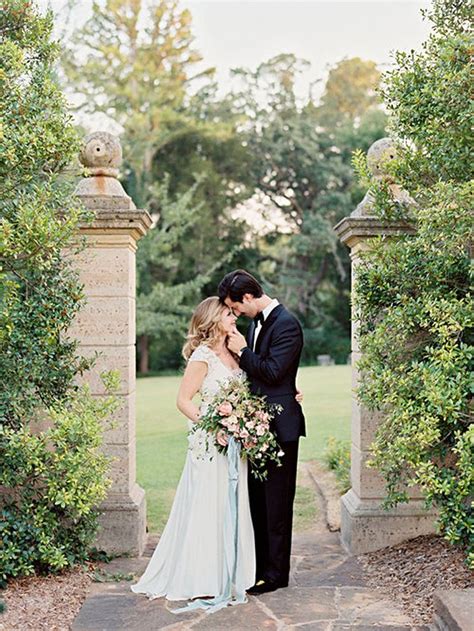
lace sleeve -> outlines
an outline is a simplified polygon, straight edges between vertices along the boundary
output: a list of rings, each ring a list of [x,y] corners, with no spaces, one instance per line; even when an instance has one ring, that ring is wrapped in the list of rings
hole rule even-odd
[[[188,362],[195,361],[200,361],[206,363],[208,366],[211,362],[211,352],[207,346],[202,345],[195,349],[189,358]]]

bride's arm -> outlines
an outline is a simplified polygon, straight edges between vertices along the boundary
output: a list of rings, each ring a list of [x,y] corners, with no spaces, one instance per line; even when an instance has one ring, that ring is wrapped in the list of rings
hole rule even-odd
[[[195,423],[199,421],[199,407],[191,401],[199,391],[207,372],[208,368],[206,362],[196,361],[192,361],[188,363],[181,381],[177,397],[177,407],[185,416]]]

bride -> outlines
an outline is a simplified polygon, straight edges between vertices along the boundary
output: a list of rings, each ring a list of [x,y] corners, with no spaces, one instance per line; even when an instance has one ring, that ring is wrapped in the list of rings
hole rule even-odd
[[[247,461],[239,457],[238,472],[230,472],[227,457],[219,452],[211,441],[207,444],[207,435],[199,430],[189,435],[189,447],[184,467],[166,527],[144,573],[136,584],[131,586],[132,592],[145,594],[151,599],[165,596],[169,600],[199,599],[174,612],[198,608],[215,611],[229,604],[237,604],[247,601],[245,591],[255,583],[255,561],[254,536],[249,505],[247,481]],[[199,421],[209,402],[227,380],[243,373],[234,357],[226,347],[226,337],[235,327],[236,318],[228,307],[222,304],[217,297],[209,297],[200,303],[193,314],[183,354],[188,363],[178,391],[177,406],[188,419],[189,428]],[[237,503],[235,514],[230,512],[229,479],[238,474]],[[201,400],[200,407],[192,400],[199,392]]]

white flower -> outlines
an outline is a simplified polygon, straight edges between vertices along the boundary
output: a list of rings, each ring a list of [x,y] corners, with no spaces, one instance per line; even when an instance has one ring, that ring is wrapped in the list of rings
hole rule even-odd
[[[197,429],[197,430],[188,434],[188,448],[194,461],[200,460],[201,461],[210,461],[214,455],[215,447],[210,439],[209,434],[201,429]]]
[[[279,456],[277,457],[281,457],[285,455],[285,452],[280,449],[277,455]]]

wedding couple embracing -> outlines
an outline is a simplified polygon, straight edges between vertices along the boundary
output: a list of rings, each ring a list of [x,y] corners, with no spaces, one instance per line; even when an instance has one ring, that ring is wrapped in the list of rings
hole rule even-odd
[[[305,422],[296,385],[296,376],[303,345],[302,329],[296,318],[281,304],[264,293],[260,283],[245,270],[235,270],[224,277],[219,285],[218,296],[206,298],[194,311],[183,353],[187,363],[178,393],[177,406],[189,421],[189,449],[168,522],[145,571],[132,591],[145,594],[151,599],[165,597],[171,601],[190,600],[186,607],[173,610],[177,613],[200,608],[211,612],[247,601],[246,594],[258,595],[286,587],[289,579],[293,506],[295,492],[299,436],[305,436]],[[252,461],[243,457],[230,457],[230,446],[237,443],[231,436],[214,435],[204,446],[198,425],[223,389],[238,377],[246,377],[253,395],[263,395],[268,404],[278,406],[278,411],[270,421],[270,429],[277,437],[280,461],[267,459],[264,478],[252,474]],[[245,339],[236,328],[236,319],[241,315],[252,319]],[[240,445],[232,452],[242,455]],[[200,395],[200,405],[194,402],[196,395]]]

